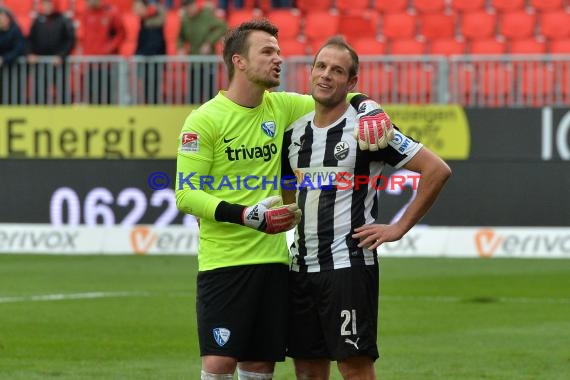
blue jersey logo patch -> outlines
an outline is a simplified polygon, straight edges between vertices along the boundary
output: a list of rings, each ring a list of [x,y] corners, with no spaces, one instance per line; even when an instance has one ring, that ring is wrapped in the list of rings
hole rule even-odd
[[[276,133],[276,126],[274,121],[266,121],[261,124],[261,127],[264,133],[268,136],[272,138],[274,138]]]

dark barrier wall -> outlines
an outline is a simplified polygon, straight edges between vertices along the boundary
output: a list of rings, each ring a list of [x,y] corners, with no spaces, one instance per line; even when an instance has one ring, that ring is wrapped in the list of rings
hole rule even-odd
[[[149,187],[148,178],[151,174],[161,172],[173,178],[176,167],[175,160],[0,160],[0,170],[3,180],[2,196],[0,200],[0,223],[12,222],[22,223],[87,224],[125,224],[130,225],[139,223],[164,225],[183,222],[176,208],[172,182],[165,190],[154,190]]]
[[[465,109],[470,126],[471,140],[470,161],[481,161],[492,160],[496,162],[513,161],[525,162],[556,161],[564,160],[570,165],[570,109],[558,109],[544,108],[540,109]]]
[[[176,211],[173,197],[175,160],[150,161],[146,160],[103,161],[99,160],[1,160],[0,165],[3,181],[0,202],[0,223],[111,224],[161,224],[182,223],[182,216]],[[471,226],[489,225],[498,226],[568,226],[570,221],[570,177],[568,162],[514,161],[496,162],[492,159],[480,162],[462,161],[452,161],[453,176],[436,204],[422,223],[432,225]],[[405,205],[413,195],[413,189],[409,186],[397,194],[383,190],[380,195],[381,222],[389,222]],[[171,183],[166,190],[152,190],[148,183],[148,176],[160,171],[171,177]],[[385,174],[392,174],[395,170],[388,170]]]
[[[430,225],[475,226],[570,226],[570,110],[545,108],[541,109],[466,109],[470,139],[467,159],[447,160],[453,170],[453,175],[437,203],[422,223]],[[173,192],[176,166],[174,159],[154,160],[60,160],[0,159],[1,194],[0,199],[0,223],[109,224],[131,225],[138,223],[163,225],[185,223],[185,219],[175,208]],[[399,214],[415,193],[409,185],[401,191],[382,191],[380,195],[380,221],[388,223]],[[151,190],[147,179],[154,172],[162,172],[170,176],[171,182],[166,190]],[[437,123],[430,122],[426,130],[439,127]],[[394,174],[394,169],[387,169],[386,175]],[[406,123],[398,123],[406,133]],[[445,143],[452,149],[453,139]],[[413,128],[409,133],[414,137]]]

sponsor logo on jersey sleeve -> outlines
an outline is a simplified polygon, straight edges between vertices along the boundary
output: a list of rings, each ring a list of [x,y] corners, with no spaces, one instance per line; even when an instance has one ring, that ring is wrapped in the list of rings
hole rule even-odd
[[[399,152],[404,153],[409,147],[412,142],[412,140],[404,135],[400,132],[396,130],[394,134],[394,138],[391,140],[389,144]]]
[[[181,140],[180,151],[187,152],[198,152],[199,150],[199,136],[197,133],[193,132],[186,132],[181,134]]]

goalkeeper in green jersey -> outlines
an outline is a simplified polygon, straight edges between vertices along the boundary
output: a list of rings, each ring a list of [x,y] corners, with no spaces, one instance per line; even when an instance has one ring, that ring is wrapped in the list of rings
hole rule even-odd
[[[245,22],[226,34],[223,56],[230,78],[229,88],[195,110],[186,119],[179,140],[177,164],[176,199],[180,211],[200,217],[199,270],[197,282],[197,313],[199,342],[202,361],[201,379],[232,379],[237,366],[239,380],[271,379],[275,363],[285,359],[288,280],[288,251],[284,232],[292,228],[299,222],[301,214],[296,204],[282,205],[280,179],[282,141],[285,127],[314,108],[312,96],[266,91],[279,85],[282,60],[277,40],[277,28],[264,19]],[[374,102],[361,95],[351,97],[353,106],[358,109],[359,120],[354,132],[362,149],[377,150],[386,146],[393,133],[389,118]]]

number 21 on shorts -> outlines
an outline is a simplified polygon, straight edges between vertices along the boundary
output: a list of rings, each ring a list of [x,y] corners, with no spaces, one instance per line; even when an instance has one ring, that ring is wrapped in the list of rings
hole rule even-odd
[[[350,310],[342,310],[340,316],[341,314],[342,324],[340,330],[341,336],[348,336],[357,334],[356,323],[356,309]]]

